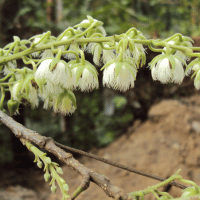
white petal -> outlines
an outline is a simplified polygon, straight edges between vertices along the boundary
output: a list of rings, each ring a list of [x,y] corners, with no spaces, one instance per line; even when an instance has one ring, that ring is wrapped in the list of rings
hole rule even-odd
[[[175,69],[176,70],[172,71],[173,75],[173,79],[172,81],[176,83],[180,83],[178,84],[182,83],[184,76],[185,75],[184,70],[182,64],[179,60],[175,58]]]
[[[165,59],[161,60],[161,62],[157,64],[158,78],[158,80],[162,82],[162,83],[166,83],[170,82],[172,77],[172,73],[170,68],[169,59],[167,58],[163,58]]]

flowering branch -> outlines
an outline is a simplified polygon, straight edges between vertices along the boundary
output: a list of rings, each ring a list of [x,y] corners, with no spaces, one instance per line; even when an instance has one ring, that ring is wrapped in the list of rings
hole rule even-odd
[[[148,46],[150,50],[161,53],[157,56],[149,63],[153,80],[158,80],[162,83],[174,82],[179,84],[182,83],[184,76],[189,74],[193,71],[193,76],[195,76],[194,85],[198,90],[200,87],[200,53],[192,51],[199,51],[200,47],[192,47],[193,40],[178,33],[164,40],[160,40],[146,39],[141,32],[134,28],[129,29],[127,32],[120,35],[107,36],[103,27],[103,23],[88,16],[88,19],[82,21],[81,23],[67,29],[57,37],[52,36],[50,31],[32,37],[28,40],[22,40],[18,37],[14,35],[14,41],[0,50],[0,69],[6,77],[0,80],[0,86],[5,88],[5,91],[11,93],[11,98],[8,106],[10,113],[14,114],[18,113],[18,107],[24,98],[33,108],[39,106],[39,99],[43,100],[45,109],[52,108],[56,112],[60,112],[63,114],[70,114],[74,112],[76,108],[76,99],[73,90],[80,90],[83,92],[89,92],[99,87],[98,75],[98,71],[94,65],[85,60],[84,52],[87,51],[93,55],[93,62],[98,66],[103,65],[101,69],[103,72],[103,86],[104,86],[125,92],[129,89],[134,87],[138,70],[146,63],[146,58],[144,45]],[[25,67],[21,69],[17,69],[17,60],[21,58],[25,65],[32,65],[32,69]],[[192,62],[187,66],[186,62],[192,57],[197,57],[195,63]],[[186,65],[186,70],[183,69]]]

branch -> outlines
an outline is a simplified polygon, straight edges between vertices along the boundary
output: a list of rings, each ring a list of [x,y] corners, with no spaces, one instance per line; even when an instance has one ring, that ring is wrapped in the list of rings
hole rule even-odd
[[[157,176],[144,172],[140,171],[130,167],[117,163],[112,161],[95,155],[90,153],[85,152],[81,150],[80,150],[70,147],[63,145],[55,141],[53,142],[58,146],[71,152],[77,153],[100,161],[108,164],[125,170],[128,171],[144,176],[150,178],[160,181],[164,181],[167,179]],[[179,188],[182,189],[188,188],[187,187],[174,181],[173,181],[169,183],[169,184]]]
[[[36,144],[41,148],[43,148],[52,153],[61,160],[69,167],[74,170],[82,176],[82,180],[79,186],[74,192],[71,197],[72,200],[76,198],[80,193],[84,191],[89,187],[90,181],[94,182],[97,185],[102,188],[105,193],[110,197],[121,200],[133,200],[133,197],[126,193],[121,189],[111,183],[109,179],[103,175],[97,173],[88,168],[81,164],[75,159],[73,158],[72,154],[66,152],[62,149],[55,145],[55,144],[52,138],[50,138],[43,136],[39,135],[39,134],[32,130],[28,129],[19,123],[14,120],[10,117],[1,111],[0,112],[0,118],[1,122],[7,126],[15,135],[16,137],[21,139],[23,143],[24,139],[28,140]]]

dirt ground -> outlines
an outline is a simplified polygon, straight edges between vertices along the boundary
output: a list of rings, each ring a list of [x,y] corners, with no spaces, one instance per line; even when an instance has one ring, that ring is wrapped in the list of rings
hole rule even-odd
[[[181,169],[180,173],[183,178],[192,180],[200,185],[200,95],[196,95],[189,98],[185,98],[180,100],[163,100],[159,103],[153,106],[149,111],[147,121],[143,123],[139,121],[135,121],[132,127],[129,128],[128,132],[107,147],[99,150],[94,150],[93,152],[98,155],[122,164],[159,176],[166,178],[170,176],[179,169]],[[85,157],[79,160],[86,166],[99,173],[106,175],[112,182],[112,183],[128,192],[132,192],[137,190],[141,190],[159,182],[149,178],[143,177],[94,160]],[[89,189],[81,194],[77,199],[80,200],[93,200],[112,199],[105,195],[102,189],[93,184],[91,184]],[[64,177],[68,184],[71,192],[78,186],[80,179],[81,178],[66,167],[64,167]],[[174,187],[162,188],[162,191],[168,191],[172,196],[177,197],[181,195],[181,190]],[[57,192],[56,194],[50,196],[49,200],[61,200],[61,193]],[[150,195],[145,198],[148,199],[155,199]]]
[[[196,95],[191,97],[178,100],[163,100],[159,103],[152,106],[148,113],[148,119],[143,123],[140,121],[135,121],[125,134],[108,146],[99,150],[95,149],[90,152],[106,158],[142,171],[166,178],[173,174],[179,169],[181,169],[180,173],[183,178],[193,180],[200,186],[200,95]],[[108,177],[112,183],[126,191],[131,192],[144,189],[149,186],[158,183],[158,181],[125,171],[89,158],[83,157],[78,160],[89,168]],[[33,172],[32,184],[36,184],[35,191],[19,186],[10,186],[0,190],[0,199],[4,200],[17,199],[24,199],[31,200],[35,199],[42,200],[46,199],[51,200],[61,200],[62,196],[59,190],[55,194],[51,194],[49,184],[44,182],[43,173]],[[80,195],[76,200],[93,200],[112,199],[105,195],[101,188],[91,183],[89,189]],[[63,166],[64,173],[63,177],[69,185],[71,194],[80,183],[81,177],[65,166]],[[172,196],[177,197],[181,195],[181,190],[174,187],[165,187],[160,190],[169,192]],[[150,194],[144,199],[155,199]]]

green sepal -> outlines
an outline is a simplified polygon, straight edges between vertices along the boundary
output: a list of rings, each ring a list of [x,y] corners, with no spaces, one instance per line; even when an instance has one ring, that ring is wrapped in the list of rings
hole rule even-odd
[[[78,81],[80,78],[85,67],[84,65],[78,64],[74,64],[77,65],[76,78],[76,83],[78,83]]]
[[[199,58],[197,58],[191,62],[190,63],[185,70],[185,73],[193,66],[199,62],[200,62]]]
[[[165,55],[161,54],[157,56],[149,63],[149,66],[151,66],[151,70],[155,64],[161,59],[165,58],[167,56],[164,54]]]
[[[173,55],[169,55],[167,58],[169,59],[172,69],[173,70],[175,70],[175,59]]]
[[[29,94],[29,83],[32,82],[30,81],[34,79],[34,74],[30,74],[32,75],[27,75],[27,77],[25,78],[25,82],[24,80],[21,90],[21,92],[22,94],[25,88],[27,94],[28,92]]]
[[[67,94],[72,103],[75,108],[77,108],[76,102],[76,98],[73,92],[69,90],[68,89]]]
[[[134,42],[132,42],[129,38],[129,48],[131,52],[132,53],[133,53],[135,49],[135,45]]]
[[[123,51],[125,52],[126,51],[128,46],[128,41],[129,43],[128,39],[123,39]]]
[[[90,71],[97,80],[98,80],[97,74],[98,76],[98,71],[96,69],[92,64],[87,61],[86,60],[86,64],[85,68]]]
[[[108,67],[110,65],[114,63],[115,62],[117,61],[114,59],[113,59],[109,61],[99,70],[101,71]]]
[[[10,99],[7,103],[8,108],[11,116],[14,115],[17,110],[18,110],[19,106],[20,103],[17,101]]]
[[[128,63],[124,62],[124,65],[129,71],[133,76],[134,78],[135,81],[136,79],[136,75],[133,68],[134,66],[133,67]],[[135,69],[137,73],[137,69],[135,67]]]
[[[54,69],[54,68],[60,60],[59,58],[53,58],[51,63],[50,66],[50,71],[53,71]]]
[[[115,78],[117,78],[117,76],[118,76],[121,69],[123,65],[123,63],[121,62],[117,62],[115,68]]]

